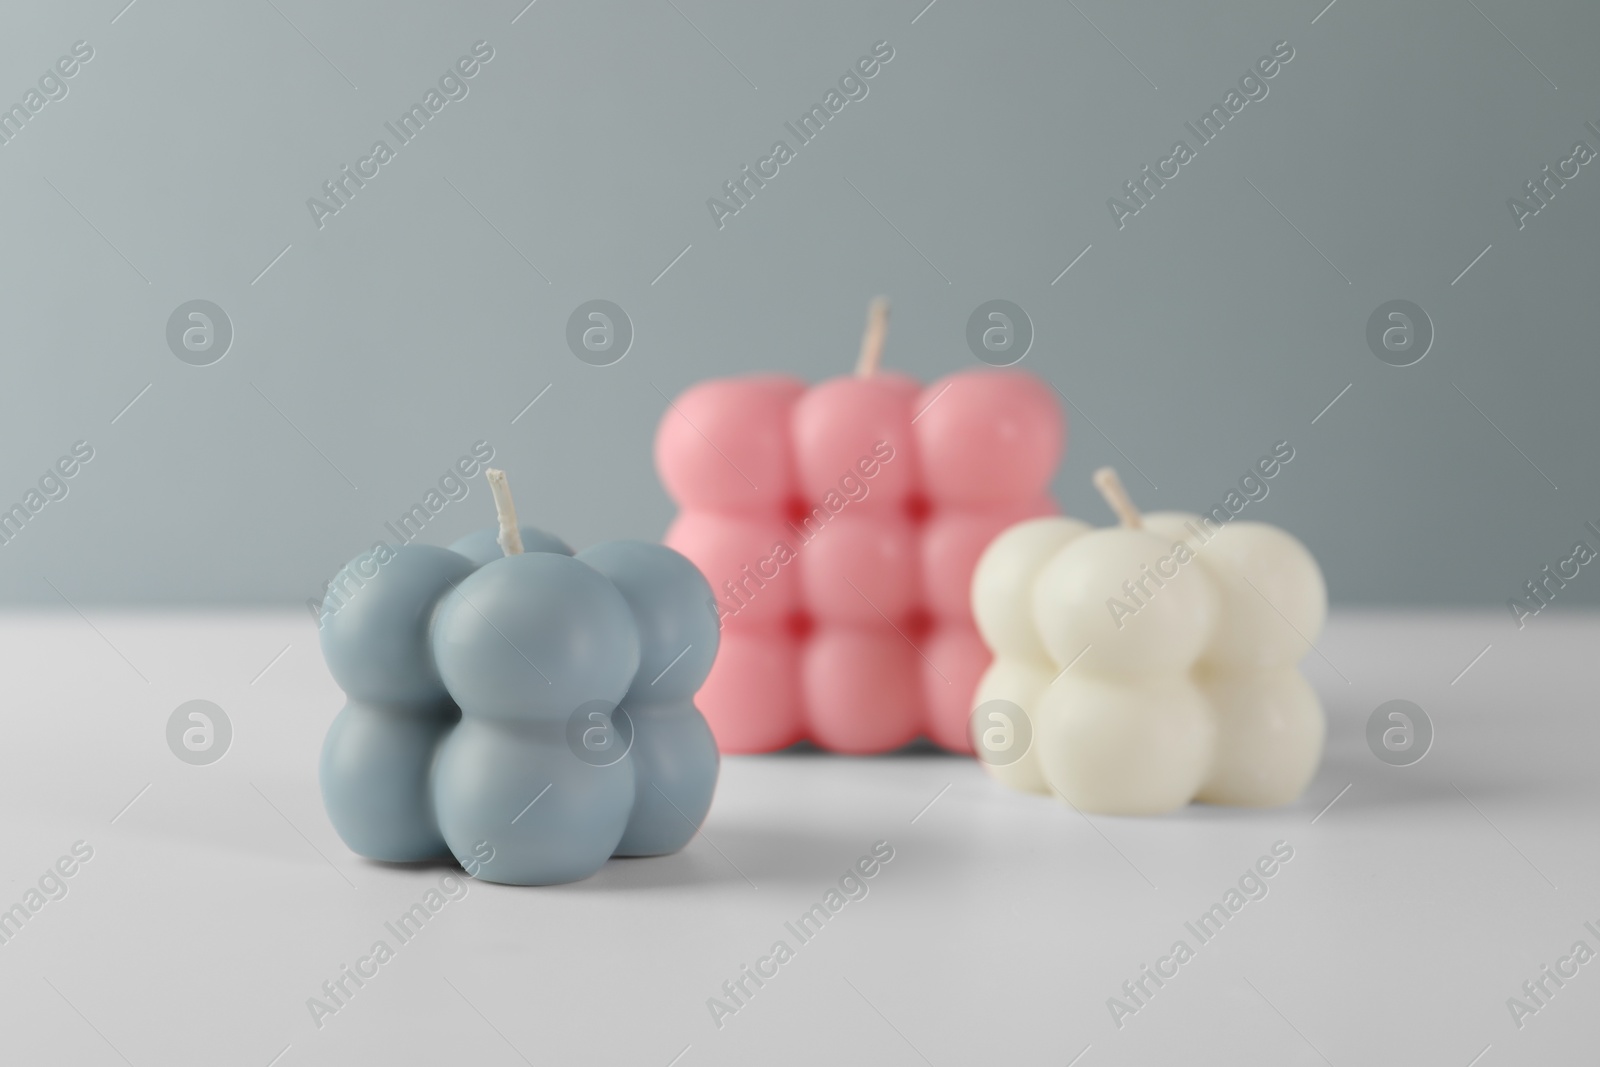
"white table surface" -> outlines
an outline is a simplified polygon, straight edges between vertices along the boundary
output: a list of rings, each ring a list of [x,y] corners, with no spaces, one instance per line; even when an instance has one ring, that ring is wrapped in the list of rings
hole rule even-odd
[[[0,617],[5,706],[0,754],[0,908],[8,907],[79,839],[95,853],[0,952],[0,1064],[181,1065],[436,1064],[980,1064],[1436,1064],[1454,1067],[1593,1062],[1600,1053],[1600,960],[1589,963],[1518,1029],[1505,1002],[1580,939],[1600,951],[1600,850],[1596,821],[1600,619],[1544,614],[1519,633],[1505,614],[1337,614],[1305,667],[1330,715],[1326,759],[1305,797],[1271,812],[1194,807],[1165,818],[1084,818],[1059,801],[1009,793],[972,762],[927,751],[865,760],[806,752],[727,759],[704,834],[673,858],[613,861],[588,882],[521,890],[472,882],[318,1029],[305,1002],[367,948],[448,869],[373,865],[346,851],[321,811],[315,757],[340,702],[304,614],[146,615],[92,611]],[[1263,899],[1250,903],[1118,1029],[1105,1002],[1158,957],[1256,860],[1280,839],[1295,849]],[[773,944],[849,865],[883,839],[896,857],[719,1030],[705,1003]],[[1399,696],[1422,705],[1437,729],[1432,752],[1412,767],[1388,767],[1367,751],[1363,725],[1376,705]],[[224,707],[236,733],[217,764],[189,767],[166,749],[165,722],[177,704],[200,697]]]

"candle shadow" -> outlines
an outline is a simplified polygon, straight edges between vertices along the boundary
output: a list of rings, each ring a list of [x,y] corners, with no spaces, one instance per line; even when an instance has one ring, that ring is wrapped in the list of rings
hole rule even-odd
[[[580,881],[549,886],[501,888],[556,892],[566,889],[585,893],[651,891],[672,887],[728,885],[758,889],[773,885],[825,883],[837,877],[863,843],[796,828],[734,824],[717,827],[714,842],[700,832],[681,851],[661,857],[611,857],[596,874]],[[358,857],[361,866],[399,873],[428,874],[444,871],[468,878],[461,866],[448,857],[411,862],[380,861]]]
[[[709,838],[701,831],[684,849],[665,857],[613,857],[595,876],[567,887],[582,892],[618,893],[654,892],[675,887],[727,886],[755,891],[775,886],[818,886],[834,881],[869,845],[857,839],[799,828],[735,823],[716,826]]]
[[[952,752],[925,738],[919,738],[904,746],[884,753],[857,754],[841,753],[824,748],[809,740],[801,741],[782,749],[762,754],[763,759],[769,756],[790,756],[808,758],[833,758],[887,760],[936,757],[960,760],[971,760],[970,754]]]
[[[450,855],[426,860],[401,862],[377,860],[357,855],[355,857],[364,866],[376,869],[401,873],[423,873],[435,871],[452,872],[466,876],[460,865]]]

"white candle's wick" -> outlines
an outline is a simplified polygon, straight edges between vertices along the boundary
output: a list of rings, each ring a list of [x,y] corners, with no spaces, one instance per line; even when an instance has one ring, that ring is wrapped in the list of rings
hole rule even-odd
[[[491,489],[499,524],[498,543],[504,555],[511,556],[524,553],[515,507],[505,472],[499,469],[485,468],[485,475]]]
[[[1119,519],[1124,527],[1132,529],[1142,529],[1142,515],[1130,497],[1114,468],[1107,466],[1096,470],[1092,477],[1093,484]]]

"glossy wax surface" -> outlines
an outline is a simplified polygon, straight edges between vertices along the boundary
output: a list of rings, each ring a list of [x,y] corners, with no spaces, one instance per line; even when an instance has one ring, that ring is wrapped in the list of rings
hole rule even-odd
[[[586,878],[613,855],[660,855],[679,850],[694,835],[709,808],[718,773],[716,744],[692,701],[718,653],[719,635],[705,580],[687,559],[667,547],[637,542],[600,543],[575,558],[561,541],[532,527],[522,527],[523,544],[551,549],[502,557],[491,529],[456,542],[459,551],[406,545],[381,561],[363,556],[341,571],[343,595],[323,610],[321,641],[330,670],[351,699],[329,727],[319,777],[330,820],[350,848],[368,858],[404,862],[452,856],[474,877],[510,884],[545,884]]]
[[[664,485],[681,509],[664,540],[695,563],[709,579],[725,641],[699,700],[723,753],[766,752],[806,738],[836,752],[889,752],[923,735],[951,751],[970,752],[967,725],[971,696],[989,658],[973,624],[969,594],[973,568],[990,538],[1022,519],[1056,512],[1047,488],[1064,446],[1064,418],[1052,389],[1026,372],[983,369],[955,374],[926,386],[895,372],[831,379],[808,389],[798,379],[769,375],[708,381],[689,389],[668,408],[657,430],[656,464]]]

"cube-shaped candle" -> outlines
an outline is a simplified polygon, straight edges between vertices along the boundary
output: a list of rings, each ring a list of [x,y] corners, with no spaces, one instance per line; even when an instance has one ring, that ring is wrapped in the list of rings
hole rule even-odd
[[[770,752],[805,738],[839,753],[881,753],[923,736],[952,751],[971,752],[967,726],[974,689],[990,658],[973,624],[969,591],[976,561],[991,538],[1021,519],[1057,513],[1047,490],[1064,446],[1065,420],[1050,386],[1027,373],[989,368],[955,373],[925,387],[907,375],[879,370],[887,313],[881,300],[873,306],[855,375],[831,379],[809,389],[797,378],[768,374],[709,381],[692,387],[670,405],[657,429],[656,458],[660,477],[681,512],[663,539],[698,565],[710,580],[723,646],[698,701],[724,753]]]
[[[448,549],[412,543],[359,556],[336,577],[336,607],[322,614],[321,642],[330,671],[349,699],[328,730],[319,775],[330,821],[351,850],[373,859],[402,862],[453,856],[474,877],[510,884],[545,884],[586,878],[613,855],[660,855],[678,850],[695,834],[709,807],[719,768],[716,746],[692,699],[716,655],[719,637],[704,577],[688,560],[665,546],[630,541],[604,542],[576,554],[551,535],[517,523],[502,472],[490,470],[501,526],[466,536]]]
[[[977,567],[971,592],[978,626],[995,657],[974,697],[973,729],[980,756],[997,778],[1019,789],[1059,795],[1080,810],[1114,814],[1151,814],[1172,810],[1194,799],[1215,804],[1261,806],[1284,804],[1298,797],[1319,766],[1325,728],[1320,702],[1296,667],[1318,637],[1326,615],[1326,587],[1316,561],[1300,541],[1274,525],[1172,512],[1140,515],[1109,468],[1094,477],[1123,524],[1098,530],[1068,518],[1034,519],[1007,530],[990,544]]]

